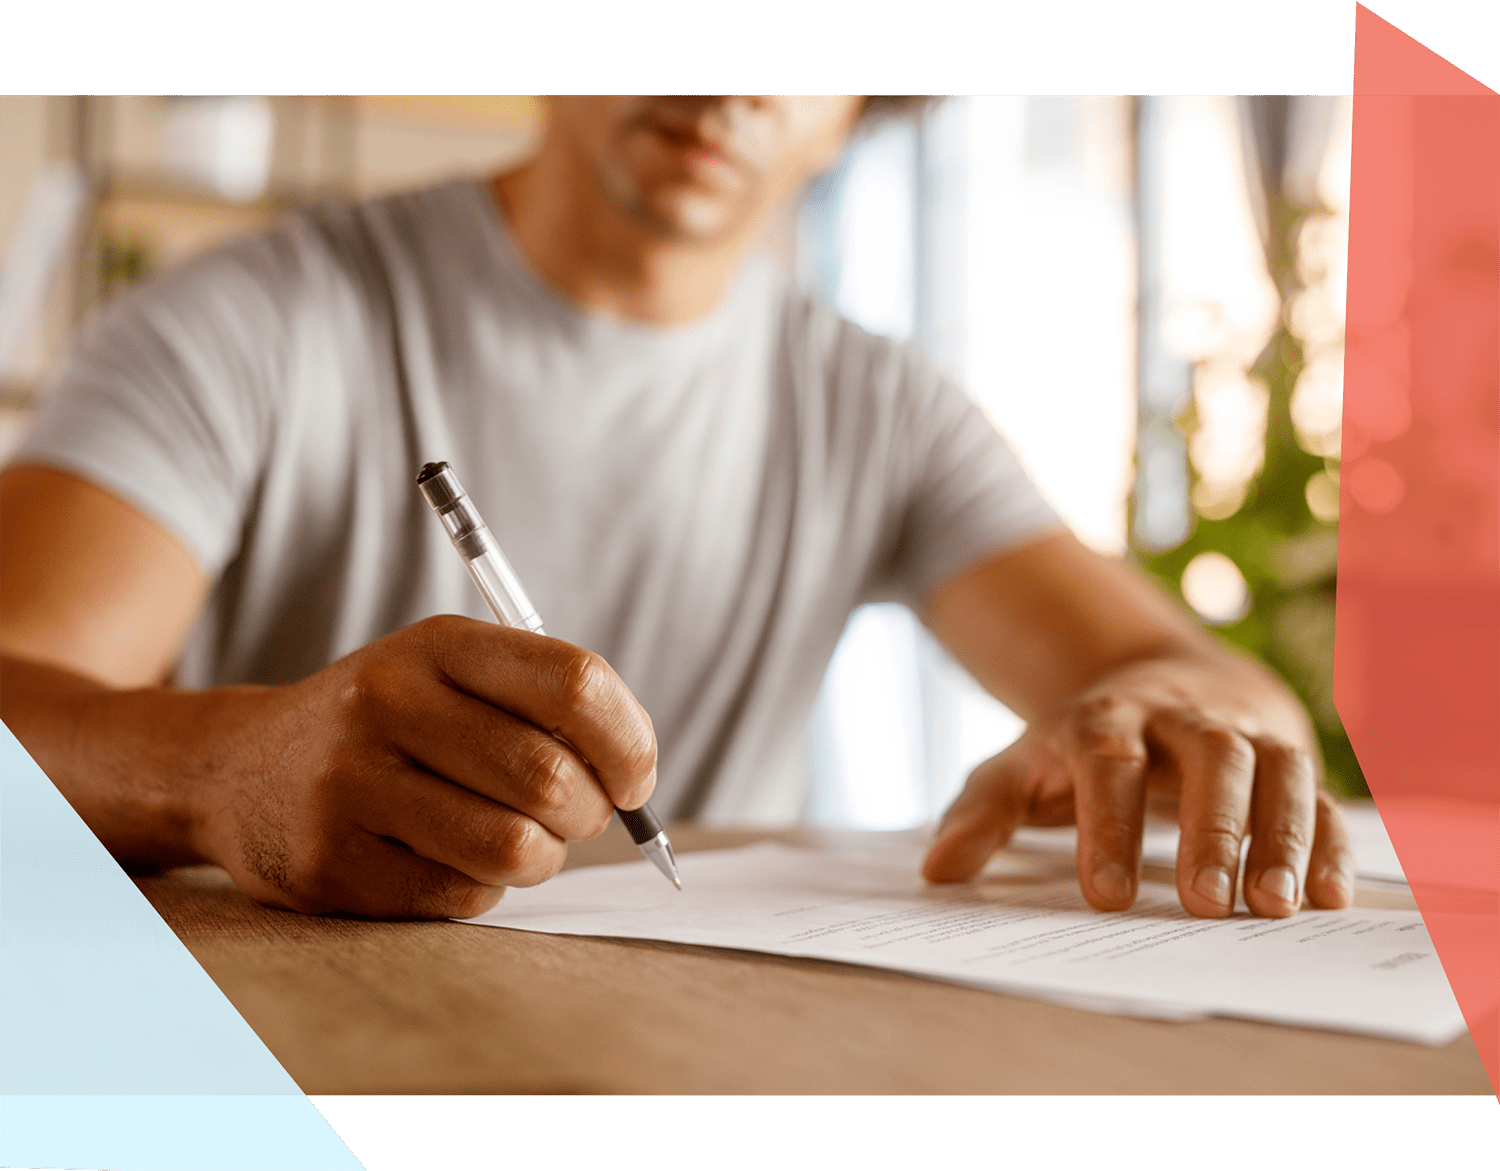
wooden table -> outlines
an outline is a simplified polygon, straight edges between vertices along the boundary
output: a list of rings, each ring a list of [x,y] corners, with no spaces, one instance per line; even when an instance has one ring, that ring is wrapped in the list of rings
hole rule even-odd
[[[663,943],[545,935],[443,922],[413,923],[308,917],[261,907],[236,891],[223,871],[201,866],[137,881],[144,893],[304,1091],[310,1094],[410,1093],[920,1094],[1493,1093],[1469,1036],[1440,1047],[1233,1020],[1167,1023],[1118,1017],[847,965]],[[671,829],[679,852],[766,839],[837,846],[850,835],[732,832],[687,826]],[[603,838],[573,846],[570,866],[638,858],[617,824]],[[1360,893],[1364,906],[1415,906],[1407,895]],[[1057,867],[1059,859],[1037,855],[1037,867]]]

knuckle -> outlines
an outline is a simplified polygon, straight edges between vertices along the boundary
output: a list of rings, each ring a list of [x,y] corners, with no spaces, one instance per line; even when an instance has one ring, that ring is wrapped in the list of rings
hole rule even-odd
[[[603,659],[595,653],[576,647],[570,647],[560,655],[556,666],[557,688],[563,702],[572,710],[580,710],[592,706],[599,698],[604,687],[608,668]]]
[[[1295,766],[1301,757],[1306,756],[1300,750],[1282,740],[1261,737],[1254,740],[1254,747],[1258,757],[1264,760],[1278,764]]]
[[[562,812],[569,807],[571,788],[568,763],[564,750],[555,741],[539,741],[533,743],[522,766],[521,782],[529,803],[544,815]]]
[[[535,870],[539,851],[539,826],[528,818],[514,815],[493,837],[492,858],[496,877],[507,879],[513,884],[525,885],[517,881]]]
[[[1139,843],[1141,830],[1135,821],[1123,813],[1116,811],[1098,811],[1090,818],[1089,825],[1096,845],[1135,847]]]
[[[1145,747],[1139,740],[1116,729],[1085,726],[1078,727],[1075,736],[1075,743],[1079,749],[1089,755],[1126,764],[1144,764],[1147,758]]]
[[[1099,720],[1109,719],[1117,716],[1124,706],[1123,700],[1115,693],[1104,693],[1079,700],[1076,710],[1081,717]]]
[[[1243,828],[1226,816],[1213,816],[1194,826],[1191,835],[1197,854],[1201,857],[1209,856],[1226,859],[1238,859],[1240,845],[1243,835]]]
[[[1232,729],[1220,724],[1205,724],[1197,732],[1201,751],[1208,761],[1227,771],[1248,771],[1254,767],[1255,753],[1248,740]]]
[[[1269,849],[1271,853],[1279,857],[1303,857],[1309,853],[1312,845],[1311,827],[1300,822],[1280,819],[1252,836],[1252,840],[1263,849]]]
[[[1146,757],[1145,746],[1141,738],[1121,726],[1120,714],[1124,706],[1123,701],[1113,695],[1102,695],[1082,701],[1075,710],[1072,723],[1072,738],[1077,748],[1088,754],[1129,763],[1145,762]]]
[[[1262,740],[1255,743],[1254,748],[1258,762],[1277,772],[1294,777],[1300,781],[1311,781],[1315,774],[1314,763],[1311,755],[1304,750],[1278,740]]]
[[[409,628],[427,648],[434,650],[452,643],[470,620],[454,614],[440,614],[425,618]]]
[[[371,673],[363,668],[350,674],[340,687],[337,698],[337,705],[340,712],[346,719],[358,719],[374,706],[373,681]]]
[[[507,868],[512,859],[505,845],[506,835],[514,816],[510,811],[496,808],[492,814],[475,818],[464,825],[455,840],[462,842],[463,872],[476,881],[491,886],[506,884],[511,874]]]
[[[457,624],[462,620],[455,615],[444,614],[426,617],[390,635],[389,642],[393,653],[404,656],[413,655],[434,664],[441,663],[447,655],[447,650],[455,641]]]
[[[383,727],[401,708],[402,687],[389,668],[378,659],[368,658],[363,660],[344,682],[339,695],[339,708],[347,720]]]

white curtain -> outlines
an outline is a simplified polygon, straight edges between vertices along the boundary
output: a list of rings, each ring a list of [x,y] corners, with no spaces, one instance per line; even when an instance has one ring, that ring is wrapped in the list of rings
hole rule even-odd
[[[1109,553],[1123,551],[1134,422],[1133,374],[1134,274],[1130,212],[1129,102],[1110,98],[965,98],[945,100],[919,125],[892,123],[854,144],[839,167],[811,189],[799,216],[796,267],[805,286],[864,327],[921,346],[966,389],[1008,436],[1042,489],[1085,541]],[[962,673],[907,610],[873,605],[853,616],[830,667],[810,728],[808,820],[824,825],[873,829],[922,825],[939,815],[972,767],[1019,735],[1021,723]]]

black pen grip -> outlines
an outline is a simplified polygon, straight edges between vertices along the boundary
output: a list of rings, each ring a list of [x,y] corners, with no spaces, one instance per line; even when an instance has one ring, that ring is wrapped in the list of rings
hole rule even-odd
[[[620,810],[616,811],[621,822],[630,834],[635,844],[641,845],[657,837],[662,831],[662,826],[648,804],[632,811]]]

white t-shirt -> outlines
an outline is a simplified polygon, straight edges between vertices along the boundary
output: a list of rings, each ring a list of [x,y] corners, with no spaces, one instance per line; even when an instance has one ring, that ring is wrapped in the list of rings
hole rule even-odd
[[[866,333],[795,291],[769,261],[751,261],[707,318],[667,329],[590,316],[545,284],[522,257],[483,182],[466,180],[362,204],[323,206],[205,255],[138,288],[108,308],[85,332],[14,460],[75,471],[143,510],[176,535],[218,582],[177,670],[181,686],[293,682],[386,633],[438,612],[490,615],[413,481],[424,462],[448,460],[482,512],[552,635],[602,653],[651,714],[660,745],[656,810],[662,817],[764,823],[795,821],[804,801],[804,729],[824,670],[849,613],[867,600],[898,600],[916,607],[937,583],[980,559],[1060,526],[1005,443],[977,408],[912,350]]]

